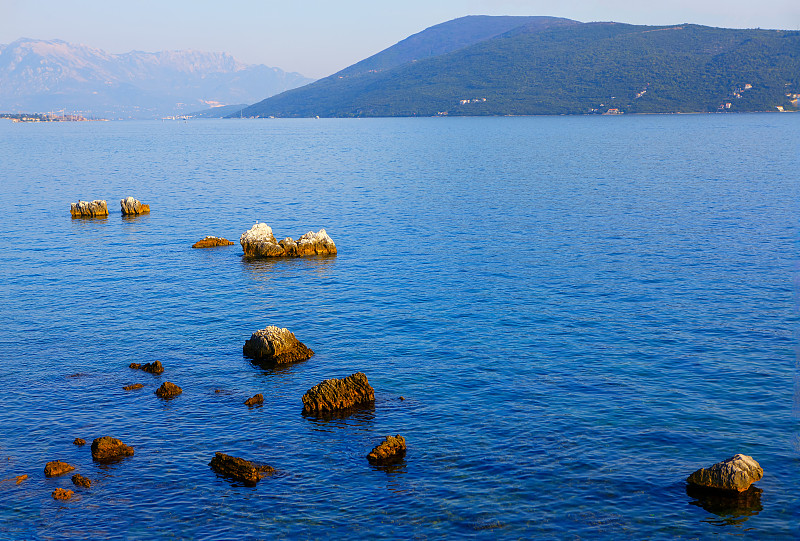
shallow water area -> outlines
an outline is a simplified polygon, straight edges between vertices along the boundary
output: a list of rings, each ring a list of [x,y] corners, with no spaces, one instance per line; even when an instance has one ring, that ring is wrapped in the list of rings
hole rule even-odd
[[[797,539],[800,460],[796,350],[796,289],[800,159],[796,115],[748,115],[66,123],[0,124],[2,258],[0,265],[0,480],[28,473],[27,481],[0,485],[6,504],[0,511],[0,538],[11,538],[452,537],[655,539],[726,537]],[[703,501],[686,492],[687,475],[737,453],[752,455],[765,470],[758,496],[741,503]],[[257,221],[268,223],[279,239],[325,228],[337,245],[338,256],[247,261],[237,239]],[[374,407],[327,420],[302,415],[301,395],[318,382],[363,371],[377,393]],[[309,360],[285,366],[264,367],[242,356],[243,341],[268,324],[288,328],[317,354]],[[272,465],[278,471],[251,488],[217,476],[207,465],[217,451]],[[60,458],[94,483],[66,502],[51,499],[55,487],[74,488],[68,476],[44,479],[44,464]],[[371,467],[365,455],[386,436],[403,434],[409,451],[397,468]],[[136,455],[112,464],[93,463],[89,449],[93,438],[111,435],[134,447]],[[77,200],[107,199],[110,215],[102,219],[71,219],[68,205]],[[122,218],[118,200],[130,195],[151,206],[151,214]],[[228,237],[235,246],[191,249],[205,235]],[[166,380],[181,386],[183,393],[167,402],[153,393]],[[161,360],[166,372],[152,376],[127,365]],[[262,392],[264,406],[248,408],[243,401]]]

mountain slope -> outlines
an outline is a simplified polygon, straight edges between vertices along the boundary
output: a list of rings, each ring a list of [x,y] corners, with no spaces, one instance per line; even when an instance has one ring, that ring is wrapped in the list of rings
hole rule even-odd
[[[117,56],[98,49],[57,40],[39,40],[21,39],[5,46],[0,46],[0,110],[32,112],[64,109],[101,116],[136,118],[149,118],[195,110],[205,105],[252,102],[259,98],[303,85],[312,81],[300,75],[261,65],[244,65],[228,54],[193,51],[172,51],[149,53],[135,51]]]
[[[307,86],[269,98],[242,111],[244,116],[381,116],[580,114],[618,109],[623,112],[676,112],[776,110],[776,106],[796,108],[785,94],[800,93],[800,32],[721,29],[686,24],[666,27],[639,26],[616,23],[584,23],[543,27],[517,27],[506,33],[451,52],[373,73],[362,73],[352,77],[332,76]]]

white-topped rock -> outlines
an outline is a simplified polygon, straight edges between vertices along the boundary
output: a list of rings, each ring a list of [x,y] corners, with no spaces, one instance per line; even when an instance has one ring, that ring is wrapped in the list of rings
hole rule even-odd
[[[323,228],[317,233],[310,231],[295,241],[290,237],[286,237],[278,243],[270,226],[264,223],[258,223],[241,235],[240,241],[246,257],[296,257],[310,255],[331,255],[336,254],[336,247],[333,241]]]

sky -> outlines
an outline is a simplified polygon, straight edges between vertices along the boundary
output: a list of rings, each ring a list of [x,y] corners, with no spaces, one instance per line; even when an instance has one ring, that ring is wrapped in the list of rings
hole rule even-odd
[[[387,2],[380,0],[215,0],[0,0],[0,44],[7,44],[19,38],[58,39],[94,47],[113,53],[190,49],[229,53],[244,63],[263,64],[315,78],[324,77],[380,51],[413,34],[433,25],[466,15],[543,15],[564,17],[581,21],[614,21],[635,24],[667,25],[687,22],[718,27],[800,30],[800,0],[671,0],[667,2],[620,0],[599,1],[576,0],[406,0]]]

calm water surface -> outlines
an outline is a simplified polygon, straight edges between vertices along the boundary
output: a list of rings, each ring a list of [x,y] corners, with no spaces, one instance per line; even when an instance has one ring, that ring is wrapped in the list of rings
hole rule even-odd
[[[0,123],[0,402],[0,480],[28,473],[23,484],[1,483],[0,538],[203,538],[438,537],[592,539],[797,538],[800,533],[800,378],[795,359],[798,219],[800,215],[800,131],[796,115],[750,115],[448,119],[294,120],[31,124]],[[739,452],[754,456],[765,469],[760,498],[736,510],[687,496],[686,475]],[[267,261],[244,261],[238,237],[257,221],[269,223],[279,238],[325,227],[339,248],[338,257]],[[302,416],[300,396],[316,382],[364,371],[376,391],[376,407],[328,422]],[[253,365],[240,352],[250,333],[269,324],[289,328],[317,354],[307,362],[272,370]],[[207,464],[216,450],[269,463],[279,472],[251,488],[217,477]],[[136,447],[135,457],[102,467],[71,440],[112,435]],[[64,459],[95,483],[66,503],[51,499],[54,487],[72,488],[69,477],[44,479],[44,463]],[[387,434],[403,434],[409,445],[406,461],[394,469],[373,468],[364,457]],[[108,199],[108,219],[72,220],[70,201]],[[129,194],[151,205],[151,215],[122,219],[117,201]],[[207,234],[237,240],[233,247],[193,251],[190,245]],[[166,379],[184,388],[181,396],[165,403],[152,393]],[[159,359],[167,369],[161,377],[134,371],[127,364]],[[263,392],[265,405],[249,410],[242,401]],[[146,388],[128,393],[121,386],[137,382]]]

